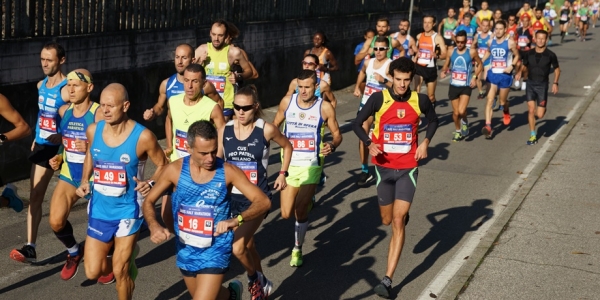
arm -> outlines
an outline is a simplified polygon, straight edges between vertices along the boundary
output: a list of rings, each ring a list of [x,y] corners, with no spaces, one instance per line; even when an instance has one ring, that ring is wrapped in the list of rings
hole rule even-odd
[[[255,68],[251,61],[250,61],[246,52],[242,49],[240,49],[241,52],[244,57],[248,63],[252,71],[252,76],[248,79],[257,79],[259,76],[258,72]]]
[[[409,53],[412,57],[413,56],[417,53],[418,53],[418,49],[416,41],[411,37],[410,36],[406,38],[408,38],[410,39],[409,42]],[[410,53],[412,50],[412,54]]]
[[[326,82],[321,80],[320,85],[321,89],[321,93],[323,97],[324,100],[329,101],[329,102],[333,107],[334,109],[337,105],[337,100],[335,96],[331,90],[330,85]]]
[[[208,50],[207,45],[208,44],[203,44],[196,48],[193,62],[199,64],[204,65],[204,63],[208,55],[207,50]]]
[[[438,126],[438,118],[434,108],[432,104],[427,95],[419,94],[419,106],[421,111],[425,116],[428,121],[427,127],[426,136],[417,148],[415,155],[415,160],[419,161],[427,157],[427,150],[428,146],[436,131]]]
[[[159,89],[159,96],[157,102],[153,107],[153,108],[146,110],[143,115],[144,120],[149,121],[153,120],[155,117],[162,114],[164,110],[165,103],[167,99],[166,90],[167,80],[169,79],[166,79],[161,82]]]
[[[224,130],[225,126],[224,126],[218,129],[218,136],[217,141],[218,139],[218,147],[216,156],[220,158],[224,159],[224,153],[223,138]]]
[[[225,126],[225,121],[221,107],[218,105],[214,105],[211,114],[211,120],[215,125],[216,129],[218,130]]]
[[[145,153],[151,161],[156,165],[156,169],[153,175],[149,180],[154,180],[156,181],[162,171],[168,163],[167,158],[161,147],[158,143],[156,136],[148,129],[145,129],[140,136],[137,147],[137,151],[138,157],[143,157]],[[150,188],[148,186],[148,191],[145,193],[146,195]],[[141,194],[145,196],[143,191]]]
[[[321,109],[322,111],[322,115],[332,136],[333,140],[334,141],[325,143],[328,146],[324,146],[321,151],[321,154],[326,155],[330,154],[335,151],[335,148],[339,147],[342,141],[342,137],[337,120],[336,121],[335,109],[328,102],[324,102]]]
[[[470,54],[472,58],[472,60],[476,62],[476,67],[473,75],[473,79],[477,79],[478,77],[481,73],[483,69],[483,63],[476,50],[472,48],[470,50]],[[475,87],[477,83],[477,80],[471,80],[471,87]]]
[[[90,147],[88,147],[84,161],[82,172],[81,182],[79,188],[77,188],[76,193],[78,196],[83,198],[91,192],[89,181],[92,175],[93,169],[93,160],[90,151]],[[86,131],[86,136],[90,145],[93,143],[94,136],[96,129],[96,123],[94,123],[89,125]]]
[[[280,128],[281,123],[282,124],[285,119],[285,111],[289,105],[290,100],[292,96],[285,96],[282,100],[279,105],[278,110],[273,121],[273,124],[278,128]]]
[[[14,126],[15,128],[3,134],[7,137],[8,141],[18,140],[27,136],[31,134],[31,129],[21,116],[12,106],[7,98],[0,93],[0,115]]]
[[[150,232],[150,237],[151,241],[157,244],[167,240],[170,235],[169,230],[160,225],[160,224],[157,220],[155,210],[155,204],[158,199],[162,198],[162,194],[173,185],[177,184],[172,180],[178,178],[179,176],[181,165],[181,160],[180,160],[172,164],[166,166],[153,187],[145,198],[142,204],[143,215],[148,225]]]
[[[395,49],[399,50],[399,57],[401,57],[405,56],[405,50],[401,43],[396,39],[392,39],[392,47]]]
[[[69,103],[70,103],[70,99],[68,90],[65,85],[60,89],[61,95],[62,98],[64,102]]]
[[[552,92],[553,94],[557,94],[559,90],[559,86],[558,84],[560,76],[561,71],[559,65],[558,60],[555,54],[552,52],[550,57],[551,61],[551,65],[554,69],[554,81],[552,85]]]
[[[363,59],[371,54],[372,50],[371,48],[370,50],[370,46],[373,40],[373,38],[368,38],[365,42],[360,52],[356,55],[355,56],[355,64],[358,65]]]
[[[438,35],[436,35],[435,43],[438,45],[441,51],[440,50],[440,55],[438,59],[443,60],[445,60],[447,55],[447,47],[446,47],[442,36]]]
[[[283,150],[283,158],[281,164],[281,171],[288,171],[291,159],[293,148],[291,144],[287,138],[279,131],[279,129],[272,124],[268,123],[265,123],[264,132],[266,140],[271,141],[275,141]],[[285,176],[280,173],[275,182],[274,187],[276,190],[280,190],[284,189],[287,185]]]
[[[165,130],[166,148],[164,152],[167,157],[169,157],[173,151],[173,140],[172,119],[171,114],[170,105],[171,104],[167,103],[168,107],[169,107],[167,116],[165,122]]]
[[[440,73],[440,77],[444,79],[449,71],[451,63],[451,59],[446,59]],[[451,58],[452,53],[450,53],[449,55]],[[455,51],[454,48],[453,51]]]
[[[338,69],[338,65],[336,60],[334,56],[331,52],[332,51],[327,50],[326,57],[329,63],[329,67],[325,67],[328,69],[323,71],[330,72],[339,70]]]
[[[364,63],[359,73],[358,74],[356,83],[354,91],[354,96],[359,97],[361,96],[360,85],[364,80],[366,76],[366,71],[367,63]]]
[[[297,86],[296,80],[298,79],[293,79],[290,83],[288,90],[288,91],[285,96],[290,96],[294,93]]]
[[[370,139],[367,133],[363,128],[362,125],[368,118],[376,113],[381,107],[383,103],[383,96],[382,92],[376,92],[369,97],[367,101],[363,107],[359,112],[353,124],[353,131],[362,142],[366,144]],[[383,153],[380,149],[380,145],[373,143],[368,146],[369,150],[369,154],[373,157]]]
[[[242,50],[234,46],[231,46],[229,52],[229,64],[231,65],[233,61],[238,60],[240,65],[242,68],[243,72],[241,78],[236,78],[236,82],[242,79],[245,80],[251,79],[253,75],[253,67],[250,66],[250,63],[242,53]]]
[[[445,25],[446,18],[445,18],[439,23],[438,27],[438,31],[437,29],[438,34],[443,34],[442,30],[444,23]]]
[[[508,71],[505,70],[505,73],[511,73],[514,68],[520,60],[519,51],[517,50],[515,42],[513,40],[509,40],[508,43],[508,45],[511,52],[512,50],[513,56],[512,65],[510,66],[510,70]]]
[[[208,81],[206,81],[204,86],[203,89],[205,95],[209,98],[218,103],[221,108],[221,110],[224,106],[224,102],[223,100],[216,90],[216,89],[212,83]]]

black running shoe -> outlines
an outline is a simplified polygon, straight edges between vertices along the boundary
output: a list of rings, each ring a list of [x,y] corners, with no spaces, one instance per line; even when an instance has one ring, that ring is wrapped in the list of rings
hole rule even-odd
[[[391,280],[389,277],[385,276],[380,283],[375,286],[374,288],[374,292],[379,296],[383,298],[389,299],[390,298],[391,290]]]
[[[359,179],[357,182],[357,183],[359,186],[363,186],[373,180],[374,176],[369,172],[361,172],[360,176],[359,174]]]
[[[36,260],[36,253],[35,248],[29,245],[25,245],[20,249],[13,249],[10,254],[10,258],[16,261],[21,262],[35,262]]]

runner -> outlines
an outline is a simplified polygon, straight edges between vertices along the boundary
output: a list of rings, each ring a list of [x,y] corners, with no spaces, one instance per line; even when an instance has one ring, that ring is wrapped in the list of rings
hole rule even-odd
[[[363,37],[365,40],[357,45],[355,48],[354,55],[358,55],[360,52],[365,43],[365,41],[375,36],[376,32],[375,30],[370,28],[370,29],[365,30],[365,33]],[[363,59],[358,62],[358,64],[355,60],[355,65],[357,65],[357,72],[360,72],[365,61],[365,59]],[[363,92],[365,87],[366,83],[364,80],[360,85],[361,93]]]
[[[536,116],[539,120],[544,117],[546,110],[548,91],[549,76],[551,71],[554,70],[554,79],[551,91],[555,96],[558,92],[558,83],[560,76],[560,70],[558,60],[556,54],[547,48],[546,44],[548,40],[548,32],[541,30],[535,34],[535,48],[527,52],[523,59],[524,67],[528,68],[530,77],[526,92],[528,108],[528,119],[530,130],[530,137],[526,144],[533,145],[537,143],[537,135],[535,130]]]
[[[233,228],[241,229],[244,223],[263,218],[270,208],[270,201],[260,188],[250,182],[243,171],[217,157],[218,135],[214,126],[209,121],[197,121],[188,128],[187,147],[189,155],[166,166],[155,186],[145,200],[143,204],[144,217],[149,226],[151,242],[159,244],[169,239],[171,230],[176,235],[176,264],[182,274],[189,293],[195,299],[242,299],[242,284],[237,280],[232,280],[227,288],[221,286],[225,274],[228,270],[234,237]],[[163,227],[158,223],[155,213],[155,204],[162,193],[174,186],[173,203],[168,208],[172,213],[165,223],[169,229]],[[246,210],[234,218],[229,218],[231,201],[228,191],[236,187],[251,203]]]
[[[244,171],[249,180],[256,185],[271,199],[271,193],[268,183],[267,168],[271,141],[275,142],[282,148],[284,153],[280,171],[273,188],[280,191],[287,187],[286,178],[289,167],[293,148],[288,139],[273,125],[263,121],[257,91],[253,84],[242,88],[237,92],[234,101],[234,110],[236,118],[228,122],[226,126],[219,131],[219,146],[218,157],[224,157],[225,161],[235,165]],[[247,273],[248,281],[248,289],[253,299],[265,299],[271,294],[273,287],[272,283],[264,276],[260,260],[260,256],[256,249],[253,236],[264,218],[257,218],[246,222],[234,230],[233,253],[242,264]],[[231,215],[235,218],[248,209],[252,203],[234,187],[231,192]]]
[[[388,19],[384,17],[377,19],[376,27],[377,35],[370,39],[366,40],[364,45],[359,54],[355,55],[355,64],[357,64],[364,59],[373,58],[375,55],[373,48],[377,37],[385,37],[389,39],[391,46],[388,50],[386,54],[387,58],[392,58],[393,50],[396,49],[399,51],[399,56],[404,56],[404,49],[402,46],[400,41],[393,39],[388,34],[390,28]]]
[[[551,32],[553,28],[549,21],[544,17],[544,13],[542,9],[536,8],[535,11],[535,20],[531,25],[534,31],[534,33],[538,31],[539,30],[544,30],[548,32]],[[532,43],[533,45],[533,41],[532,39]]]
[[[475,7],[471,7],[469,11],[472,17],[471,22],[468,24],[476,31],[478,31],[477,17],[475,17],[477,13],[477,11]]]
[[[315,91],[315,96],[323,98],[324,101],[327,101],[335,108],[337,104],[337,101],[331,89],[329,84],[323,80],[317,77],[317,83],[318,85]],[[309,70],[316,71],[318,66],[320,63],[319,58],[314,54],[307,54],[304,58],[302,62],[302,66],[303,70]],[[297,83],[297,79],[293,79],[290,83],[286,96],[290,96],[295,93],[299,93],[299,89]]]
[[[4,133],[0,134],[0,147],[4,147],[3,152],[8,146],[5,144],[23,138],[31,134],[31,129],[18,112],[13,107],[8,99],[4,95],[0,94],[0,116],[5,120],[13,125],[14,129]],[[18,190],[16,186],[10,183],[5,183],[0,175],[0,187],[6,184],[5,188],[0,196],[0,207],[9,207],[18,212],[22,212],[24,205],[23,200],[18,195]]]
[[[571,18],[572,25],[575,27],[576,31],[576,36],[579,37],[580,35],[579,30],[579,26],[580,20],[579,11],[580,5],[578,1],[574,1],[572,7],[572,14],[574,14],[574,16],[575,17]]]
[[[466,114],[466,110],[469,103],[472,90],[475,86],[475,82],[477,82],[478,76],[482,71],[484,65],[481,60],[477,50],[473,48],[466,48],[466,31],[459,31],[455,38],[457,45],[456,49],[450,54],[450,59],[446,60],[440,75],[443,79],[446,75],[451,72],[451,79],[448,93],[448,97],[451,101],[453,112],[453,118],[456,130],[453,135],[453,141],[458,142],[468,135],[469,131],[469,126]],[[482,24],[483,27],[489,26],[489,20],[485,20]],[[477,66],[473,72],[473,65]]]
[[[496,9],[494,12],[493,18],[490,24],[490,28],[493,28],[497,21],[503,20],[502,15],[502,10],[500,9]]]
[[[489,51],[485,58],[489,55],[491,56],[491,64],[492,66],[487,75],[487,80],[490,84],[485,112],[485,125],[482,130],[483,135],[488,139],[492,139],[492,130],[491,123],[493,102],[497,92],[499,89],[499,101],[503,111],[503,122],[505,126],[510,124],[509,104],[507,99],[512,83],[512,79],[511,74],[519,60],[519,53],[513,40],[506,37],[506,23],[503,21],[497,23],[495,29],[495,37],[489,41]],[[519,80],[521,74],[517,73],[514,80]]]
[[[440,23],[438,27],[438,33],[443,33],[443,36],[446,47],[447,52],[450,53],[455,45],[453,39],[453,35],[454,31],[459,24],[458,20],[454,19],[455,13],[454,8],[448,8],[448,17],[443,19]]]
[[[408,34],[410,27],[410,21],[407,19],[401,19],[399,25],[399,31],[392,35],[394,40],[398,41],[404,50],[404,57],[410,58],[417,52],[416,43],[413,37]],[[392,60],[394,60],[400,57],[401,53],[398,49],[394,48]]]
[[[490,20],[484,20],[481,24],[481,31],[475,37],[475,47],[477,50],[478,56],[480,60],[484,58],[486,53],[489,51],[489,41],[492,36],[489,31],[490,31]],[[478,98],[480,100],[487,98],[484,91],[489,91],[489,84],[486,83],[487,73],[491,66],[491,59],[488,55],[488,58],[483,61],[483,73],[480,80],[476,79],[475,80],[479,93]],[[480,74],[480,72],[473,73],[476,75]],[[472,60],[476,62],[478,60]],[[485,89],[483,88],[485,83]]]
[[[90,99],[90,94],[94,88],[92,75],[87,69],[76,69],[67,75],[67,85],[65,89],[69,92],[70,104],[62,106],[58,111],[61,118],[60,130],[63,134],[62,138],[63,150],[53,158],[49,162],[53,170],[61,169],[58,182],[51,198],[49,220],[50,226],[56,236],[68,250],[67,259],[60,276],[62,280],[71,280],[76,274],[84,253],[75,239],[72,226],[68,219],[72,207],[80,199],[75,190],[80,186],[83,170],[83,164],[87,150],[88,142],[86,135],[87,127],[91,124],[102,120],[102,113],[97,113],[99,105]]]
[[[465,31],[467,35],[467,42],[466,47],[469,48],[472,46],[476,32],[475,28],[474,28],[469,25],[471,20],[472,16],[469,12],[463,16],[463,20],[464,20],[466,24],[461,24],[454,30],[453,39],[454,37],[458,31]]]
[[[566,0],[563,5],[560,9],[560,17],[559,22],[561,33],[560,32],[561,38],[561,43],[563,43],[564,39],[568,32],[569,23],[570,23],[572,14],[571,7],[570,3]]]
[[[519,18],[522,27],[523,25],[523,19],[526,17],[528,17],[531,22],[532,22],[536,21],[533,19],[535,18],[533,9],[531,7],[529,2],[524,2],[523,7],[517,12],[516,17]]]
[[[28,158],[32,163],[30,181],[30,200],[27,218],[27,244],[20,249],[13,249],[10,253],[10,258],[19,262],[35,262],[37,257],[35,249],[39,225],[42,217],[42,205],[46,190],[54,172],[49,164],[49,160],[57,154],[61,143],[61,132],[57,129],[60,119],[58,112],[59,108],[69,101],[68,89],[63,89],[67,82],[66,77],[60,69],[66,60],[64,47],[54,42],[50,42],[44,45],[40,57],[43,71],[47,78],[37,83],[38,93],[38,103],[39,109],[35,132],[35,137],[31,147],[31,153]]]
[[[434,107],[436,102],[435,93],[438,75],[437,72],[437,59],[444,60],[447,54],[446,47],[443,47],[444,41],[442,37],[433,31],[436,21],[435,17],[431,15],[425,15],[423,18],[423,27],[424,31],[416,36],[418,52],[416,60],[416,75],[419,75],[426,85],[428,96]],[[417,86],[417,93],[420,89],[421,83],[419,82]]]
[[[516,43],[517,41],[517,35],[516,33],[518,29],[518,25],[516,16],[514,15],[509,15],[508,19],[507,36],[512,38]],[[495,27],[496,26],[492,27],[495,28]]]
[[[315,54],[319,58],[320,64],[318,65],[317,72],[318,78],[324,81],[331,86],[331,79],[330,72],[337,71],[338,69],[337,61],[329,49],[325,47],[328,41],[326,36],[323,32],[317,31],[313,36],[313,46],[311,49],[307,49],[304,53],[304,57],[308,54]]]
[[[543,18],[546,22],[548,27],[546,30],[550,33],[548,45],[552,44],[552,36],[551,34],[555,25],[555,20],[557,16],[557,14],[553,7],[554,5],[549,2],[547,2],[543,11]],[[536,18],[538,18],[539,19],[537,15],[537,11],[536,13]]]
[[[389,69],[389,74],[393,79],[393,87],[373,94],[359,113],[353,125],[353,130],[362,142],[367,145],[377,172],[377,196],[383,225],[392,225],[392,235],[389,248],[386,272],[381,282],[374,287],[375,294],[389,299],[391,291],[392,281],[403,247],[405,238],[405,225],[416,188],[419,161],[427,157],[427,148],[438,126],[438,120],[433,106],[427,96],[415,92],[410,90],[410,82],[415,72],[415,64],[410,59],[401,57],[390,64]],[[418,145],[418,130],[421,112],[425,115],[428,120],[426,138]],[[373,141],[361,125],[373,114],[375,118],[375,128],[372,135]]]
[[[592,12],[588,5],[586,1],[582,1],[578,10],[577,10],[579,17],[579,25],[580,41],[584,42],[586,40],[587,30],[589,27],[589,20],[592,16]]]
[[[471,6],[470,4],[470,0],[463,0],[462,4],[464,5],[459,9],[458,21],[459,20],[461,25],[470,25],[470,19],[469,21],[465,23],[463,20],[464,16],[466,13],[470,13]]]
[[[592,17],[592,28],[595,28],[599,16],[600,6],[600,1],[598,0],[591,0],[590,3],[593,16]]]
[[[358,76],[356,85],[354,91],[354,96],[358,97],[362,96],[358,112],[360,111],[371,95],[376,92],[380,92],[387,87],[393,86],[387,75],[389,72],[389,64],[393,61],[384,55],[389,47],[389,40],[380,36],[375,43],[375,51],[376,55],[374,59],[370,59],[364,66]],[[358,186],[364,186],[374,178],[373,174],[369,171],[368,162],[369,155],[367,147],[359,140],[359,152],[361,163],[361,173],[357,182]],[[368,133],[373,123],[373,118],[371,115],[362,125],[363,129]],[[360,93],[359,84],[366,78],[367,85],[364,94]]]
[[[531,44],[533,40],[534,33],[534,29],[530,25],[530,18],[526,16],[521,19],[523,26],[517,29],[517,48],[519,53],[519,57],[525,56],[523,55],[531,49]],[[522,77],[522,83],[519,82],[519,79],[515,78],[515,87],[519,88],[520,87],[522,91],[526,90],[527,70],[523,70],[521,73]],[[522,68],[522,62],[519,60],[517,67],[517,70]]]
[[[143,221],[140,205],[152,186],[154,180],[143,181],[145,159],[150,158],[157,168],[153,178],[157,176],[168,162],[153,133],[138,123],[128,118],[127,114],[130,104],[126,90],[122,85],[114,83],[108,85],[100,95],[100,110],[105,120],[88,125],[86,134],[89,145],[85,158],[81,180],[77,193],[78,197],[85,197],[93,191],[88,207],[89,219],[84,254],[85,273],[88,279],[95,280],[114,271],[118,299],[131,299],[135,286],[134,282],[137,276],[137,269],[135,259],[139,251],[137,240]],[[110,250],[114,245],[114,252],[111,259],[106,258]],[[88,182],[93,177],[93,186]]]
[[[216,88],[218,93],[224,101],[224,106],[223,113],[226,122],[233,114],[232,107],[234,92],[234,85],[233,83],[249,79],[253,77],[253,70],[248,61],[239,48],[227,43],[233,37],[238,35],[238,29],[232,24],[224,20],[218,20],[213,23],[210,32],[211,42],[199,46],[195,51],[196,60],[194,62],[204,66],[207,74],[207,78]],[[230,71],[231,66],[236,62],[241,66],[243,73],[235,73]]]
[[[493,11],[489,10],[489,5],[487,1],[483,1],[481,4],[481,10],[478,11],[474,16],[475,19],[477,24],[477,28],[480,28],[483,21],[486,20],[492,20],[493,15]]]
[[[339,130],[334,108],[328,103],[314,95],[317,83],[316,72],[309,70],[303,70],[297,78],[300,93],[289,96],[285,96],[281,102],[273,123],[278,129],[285,120],[284,132],[294,148],[289,169],[288,170],[287,187],[281,191],[281,215],[285,220],[294,215],[296,219],[295,228],[295,244],[292,254],[290,265],[294,267],[299,267],[303,265],[302,247],[308,226],[308,211],[323,169],[324,156],[330,155],[342,143],[342,136]],[[328,127],[333,139],[333,142],[323,142],[324,132],[324,124]]]

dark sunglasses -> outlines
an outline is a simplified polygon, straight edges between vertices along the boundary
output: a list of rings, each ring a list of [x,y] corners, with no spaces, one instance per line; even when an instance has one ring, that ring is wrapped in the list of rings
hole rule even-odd
[[[312,62],[302,61],[302,64],[305,65],[316,65],[316,63]]]
[[[373,47],[374,51],[385,51],[389,49],[389,47],[374,47],[374,49]]]
[[[461,41],[455,40],[455,43],[458,44],[465,44],[466,43],[466,39],[465,41]]]
[[[238,105],[234,103],[233,105],[234,109],[238,111],[242,110],[242,111],[246,112],[254,108],[254,104],[243,106]]]

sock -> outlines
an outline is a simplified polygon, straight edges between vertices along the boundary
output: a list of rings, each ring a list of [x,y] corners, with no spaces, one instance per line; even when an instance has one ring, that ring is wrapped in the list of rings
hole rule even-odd
[[[491,121],[490,123],[486,123],[486,126],[490,126],[491,128]]]
[[[465,119],[461,119],[461,124],[467,124],[467,121]]]
[[[308,224],[308,220],[305,221],[301,223],[297,221],[295,223],[295,249],[298,248],[297,250],[301,249],[301,247],[303,244],[304,240],[307,230]]]
[[[258,273],[259,272],[255,271],[254,275],[250,276],[251,275],[246,276],[248,277],[248,282],[251,283],[257,280],[258,278]]]
[[[455,132],[460,133],[461,132],[460,128],[459,130],[455,130]]]
[[[392,282],[391,278],[387,277],[389,276],[384,276],[381,282],[384,285],[389,288],[390,287],[391,287]]]
[[[530,134],[532,136],[536,136],[536,131],[531,131]]]
[[[76,242],[75,246],[72,247],[67,249],[69,253],[70,256],[72,257],[76,256],[80,254],[79,251],[79,246]]]
[[[26,245],[30,246],[34,248],[36,248],[36,244],[34,243],[27,243]]]
[[[368,165],[369,164],[362,164],[362,172],[367,173],[369,172]]]
[[[71,223],[67,221],[64,227],[58,232],[54,232],[56,236],[63,244],[66,248],[72,248],[77,244],[73,234],[73,229]]]

